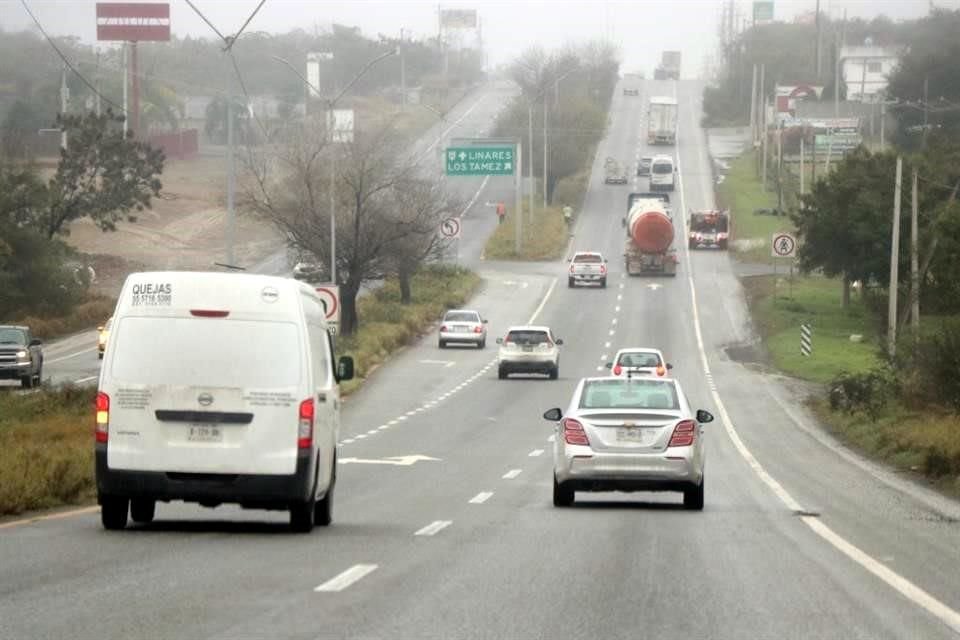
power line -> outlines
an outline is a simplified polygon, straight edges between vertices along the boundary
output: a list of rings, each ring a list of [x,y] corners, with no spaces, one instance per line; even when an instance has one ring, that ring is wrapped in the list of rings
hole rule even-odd
[[[123,107],[108,98],[98,91],[96,87],[83,76],[73,65],[67,58],[48,34],[40,22],[28,6],[26,0],[20,0],[22,5],[38,28],[46,40],[55,51],[64,63],[94,94],[111,105],[117,108],[122,113],[127,112]]]
[[[205,15],[195,6],[191,0],[185,0],[189,7],[212,29],[216,34],[219,37],[226,43],[227,39]]]
[[[226,48],[227,50],[231,50],[234,43],[242,34],[246,28],[262,7],[265,4],[266,0],[261,0],[258,5],[244,23],[236,34],[230,38]]]

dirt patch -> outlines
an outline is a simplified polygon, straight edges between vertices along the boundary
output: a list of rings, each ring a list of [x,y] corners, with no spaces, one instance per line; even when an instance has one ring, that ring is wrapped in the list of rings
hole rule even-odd
[[[757,343],[740,343],[724,346],[723,351],[732,361],[747,365],[767,365],[769,361],[766,353],[761,344]]]
[[[68,242],[78,250],[91,256],[98,273],[98,290],[115,296],[124,276],[132,270],[209,269],[215,261],[223,261],[226,251],[226,158],[214,156],[202,156],[192,160],[168,160],[162,177],[163,187],[159,198],[154,199],[153,208],[140,213],[136,223],[120,222],[116,232],[102,232],[87,219],[71,224]],[[249,266],[282,248],[282,241],[270,225],[238,210],[235,240],[235,262]]]

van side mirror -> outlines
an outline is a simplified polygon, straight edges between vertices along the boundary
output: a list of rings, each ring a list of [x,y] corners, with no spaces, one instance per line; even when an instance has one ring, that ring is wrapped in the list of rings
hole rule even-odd
[[[483,319],[482,322],[484,324],[488,324],[488,319]]]
[[[559,421],[562,417],[562,413],[561,409],[557,408],[551,408],[544,413],[543,416],[544,419],[550,421],[555,422]]]
[[[496,344],[503,344],[503,338],[498,337],[497,339],[496,337]]]
[[[43,344],[41,340],[36,338],[35,338],[30,341],[29,346],[32,347],[36,346],[40,346]]]
[[[608,369],[612,369],[613,367],[613,363],[611,362],[607,362],[604,366]]]
[[[673,369],[673,365],[671,363],[667,363],[666,366],[666,367],[668,370],[672,370]]]
[[[565,343],[564,342],[562,339],[558,339],[555,341],[556,345],[561,346]]]
[[[700,409],[696,413],[696,418],[698,423],[708,423],[714,421],[714,416],[706,410]]]
[[[339,358],[337,368],[337,377],[338,381],[346,381],[354,379],[354,361],[352,357],[348,356],[343,356]]]
[[[97,331],[100,332],[102,332],[104,330],[104,326],[102,325],[101,325],[97,327]]]

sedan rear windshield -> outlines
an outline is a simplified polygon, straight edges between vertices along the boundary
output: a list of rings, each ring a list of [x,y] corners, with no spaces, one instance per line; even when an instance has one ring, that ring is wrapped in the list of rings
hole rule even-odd
[[[453,312],[448,312],[444,317],[444,321],[449,322],[479,322],[479,316],[476,312],[455,311]]]
[[[576,256],[575,256],[573,261],[576,263],[602,263],[602,257],[598,254],[581,254]]]
[[[114,380],[131,384],[255,388],[274,388],[294,386],[300,383],[304,348],[297,325],[289,322],[222,320],[191,318],[159,318],[127,317],[120,319],[112,337],[111,374]]]
[[[637,352],[633,353],[625,353],[621,355],[617,363],[622,366],[629,367],[656,367],[662,363],[658,354],[650,352]]]
[[[23,330],[16,328],[0,328],[0,344],[5,344],[26,345],[26,336]]]
[[[679,410],[679,403],[676,388],[672,382],[641,379],[630,380],[601,380],[586,382],[580,400],[580,408],[591,409],[636,409]]]
[[[658,174],[668,174],[673,172],[673,165],[670,163],[655,163],[652,168],[652,172]]]
[[[548,342],[549,338],[547,333],[543,331],[510,331],[505,342],[511,342],[520,345],[537,345]]]

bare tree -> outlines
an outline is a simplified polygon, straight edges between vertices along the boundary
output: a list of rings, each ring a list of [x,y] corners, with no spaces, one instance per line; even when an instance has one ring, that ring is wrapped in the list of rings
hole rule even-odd
[[[419,265],[435,256],[440,244],[436,237],[439,227],[439,216],[445,216],[455,204],[442,189],[419,178],[419,167],[408,155],[389,122],[366,135],[357,135],[352,142],[331,145],[321,123],[314,122],[302,127],[292,127],[272,152],[265,154],[248,153],[249,178],[246,182],[245,191],[247,205],[271,222],[285,235],[291,248],[314,256],[322,265],[330,262],[330,214],[329,207],[331,154],[336,154],[335,196],[336,202],[336,253],[337,279],[341,289],[341,329],[344,334],[352,334],[358,326],[357,298],[364,284],[398,274],[409,298],[410,277]]]

